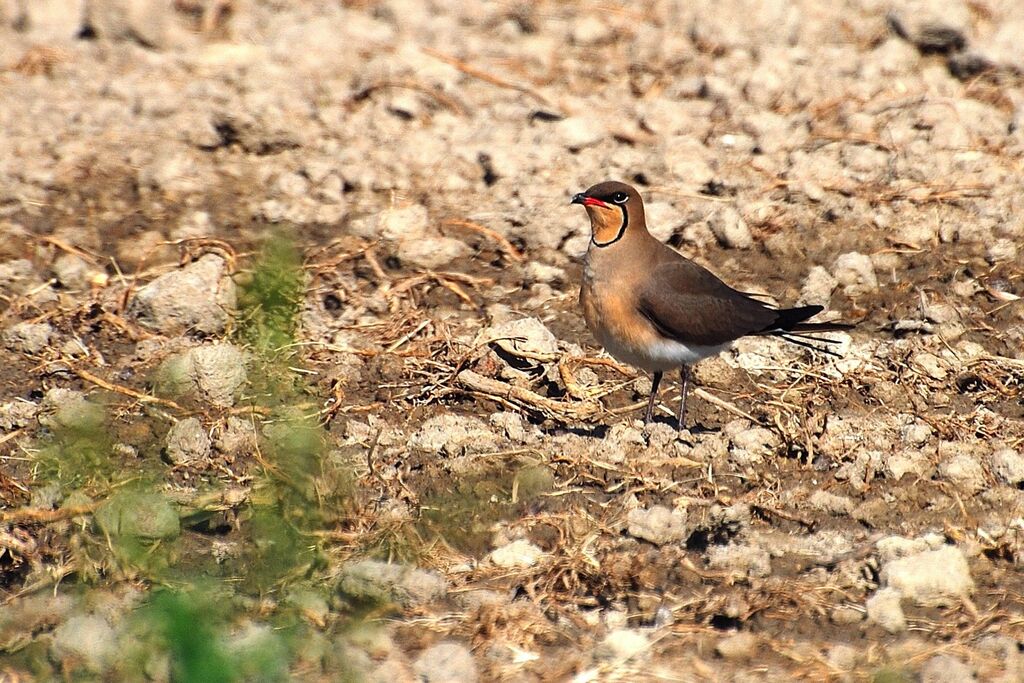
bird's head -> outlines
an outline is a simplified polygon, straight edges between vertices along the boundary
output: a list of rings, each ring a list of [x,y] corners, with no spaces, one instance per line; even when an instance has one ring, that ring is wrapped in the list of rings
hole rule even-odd
[[[573,196],[571,203],[583,205],[589,215],[592,231],[592,243],[598,247],[608,246],[620,240],[632,226],[636,229],[643,229],[645,222],[643,203],[642,198],[635,188],[625,183],[614,181],[607,181],[595,185]]]

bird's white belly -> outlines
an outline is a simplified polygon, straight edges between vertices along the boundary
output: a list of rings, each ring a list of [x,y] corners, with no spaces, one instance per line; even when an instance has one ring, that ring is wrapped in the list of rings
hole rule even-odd
[[[599,340],[607,352],[618,361],[638,367],[651,372],[672,370],[684,365],[690,365],[721,352],[729,347],[730,343],[714,346],[687,345],[673,340],[662,338],[641,348],[637,348],[620,343],[609,335],[601,334]]]

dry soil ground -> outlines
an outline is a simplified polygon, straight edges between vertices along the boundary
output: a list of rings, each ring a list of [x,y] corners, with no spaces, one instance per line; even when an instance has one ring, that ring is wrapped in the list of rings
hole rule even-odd
[[[7,680],[878,680],[1024,680],[1024,278],[1024,6],[1013,0],[620,2],[197,0],[0,1],[0,600],[0,678]],[[840,358],[757,338],[699,366],[688,430],[676,436],[673,386],[655,425],[637,422],[650,381],[600,353],[575,304],[589,225],[569,195],[607,177],[636,184],[658,235],[737,286],[785,304],[820,303],[858,328],[836,336]]]

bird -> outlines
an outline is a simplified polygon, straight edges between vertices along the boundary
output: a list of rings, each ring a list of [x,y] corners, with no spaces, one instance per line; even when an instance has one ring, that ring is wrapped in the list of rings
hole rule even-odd
[[[587,326],[604,349],[616,360],[652,373],[652,385],[643,422],[650,423],[659,386],[665,371],[680,369],[681,391],[677,429],[683,432],[692,365],[722,352],[739,338],[752,335],[777,337],[801,346],[833,353],[808,341],[838,343],[814,334],[852,329],[851,325],[838,322],[806,322],[824,309],[816,304],[791,308],[774,308],[726,284],[711,272],[653,237],[647,229],[643,200],[636,188],[618,181],[604,181],[572,196],[571,204],[583,205],[590,219],[591,237],[585,258],[579,300]]]

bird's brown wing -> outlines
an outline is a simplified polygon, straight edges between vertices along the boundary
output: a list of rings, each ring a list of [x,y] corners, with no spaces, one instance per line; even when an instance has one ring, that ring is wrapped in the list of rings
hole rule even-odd
[[[656,266],[638,293],[637,309],[665,336],[685,344],[716,346],[746,335],[770,329],[779,316],[777,311],[728,286],[706,269],[673,253],[674,258],[664,260]]]

